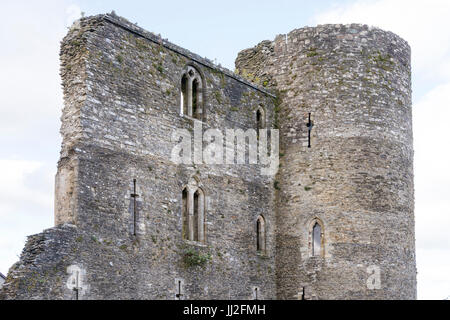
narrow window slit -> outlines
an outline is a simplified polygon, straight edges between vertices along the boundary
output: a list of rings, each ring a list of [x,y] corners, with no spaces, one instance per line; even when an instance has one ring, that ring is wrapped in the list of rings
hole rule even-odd
[[[133,179],[133,192],[130,196],[132,197],[133,201],[133,235],[136,236],[137,222],[137,217],[138,213],[137,206],[137,199],[139,196],[136,192],[136,186],[137,180],[135,179]]]
[[[256,124],[257,138],[259,141],[260,135],[260,130],[265,129],[265,114],[264,110],[261,106],[257,109],[256,114]]]
[[[188,213],[189,215],[188,202],[188,193],[187,188],[184,188],[182,194],[182,217],[183,223],[182,238],[185,239],[189,239],[189,220]]]
[[[73,289],[75,296],[75,300],[79,300],[79,291],[81,288],[79,286],[79,271],[76,271],[75,282],[75,287]]]
[[[256,224],[256,246],[257,252],[264,253],[265,253],[266,249],[265,230],[265,220],[263,216],[259,216],[257,219]]]
[[[198,106],[198,81],[196,78],[193,82],[192,87],[192,116],[195,118],[199,118],[198,111],[199,113]]]
[[[194,212],[193,216],[194,221],[193,225],[194,231],[194,241],[199,241],[199,191],[197,190],[194,194]]]
[[[315,256],[320,256],[321,252],[322,237],[322,233],[321,226],[316,222],[313,227],[312,234],[312,255]]]
[[[188,91],[187,93],[188,87],[188,79],[186,75],[183,75],[181,83],[181,110],[182,114],[188,114]]]
[[[308,123],[306,125],[308,128],[308,148],[311,148],[311,132],[314,125],[312,121],[311,120],[311,113],[309,113],[308,118]]]

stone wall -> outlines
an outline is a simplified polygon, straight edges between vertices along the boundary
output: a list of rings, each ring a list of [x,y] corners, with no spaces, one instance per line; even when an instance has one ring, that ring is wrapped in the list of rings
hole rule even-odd
[[[361,25],[329,25],[299,29],[241,52],[236,61],[237,75],[130,23],[112,14],[84,18],[75,23],[62,43],[61,54],[64,101],[61,131],[63,141],[55,184],[55,227],[29,238],[19,261],[10,269],[0,299],[253,299],[257,288],[258,299],[416,299],[410,64],[410,49],[407,43],[392,33]],[[172,140],[172,133],[179,128],[191,133],[201,124],[202,129],[257,129],[257,111],[264,109],[266,128],[280,128],[280,169],[275,177],[261,175],[261,166],[246,164],[215,165],[201,164],[181,165],[172,161],[171,153],[177,142]],[[183,188],[194,185],[204,191],[205,242],[187,240],[183,225]],[[182,112],[182,77],[191,68],[201,76],[198,120]],[[266,252],[257,252],[256,223],[260,215],[265,218]],[[312,228],[316,222],[321,226],[320,250],[312,254]],[[313,123],[309,141],[307,123],[310,117]]]
[[[242,51],[236,61],[236,67],[244,77],[261,79],[280,92],[279,118],[282,159],[277,181],[280,189],[277,193],[277,290],[279,299],[291,299],[305,286],[307,294],[320,299],[416,299],[416,283],[414,221],[412,128],[411,111],[410,48],[406,42],[392,33],[362,25],[323,25],[313,28],[297,29],[286,35],[279,35],[273,42],[265,41],[253,48]],[[310,230],[312,221],[321,221],[323,225],[323,251],[320,256],[311,256]],[[374,267],[380,270],[380,289],[373,289],[368,283]],[[309,113],[314,125],[311,132],[311,148],[308,148],[308,127]]]
[[[5,291],[8,298],[25,298],[76,299],[71,282],[77,274],[80,288],[78,295],[79,299],[175,299],[181,284],[182,299],[252,299],[256,287],[260,298],[275,298],[275,223],[273,178],[262,175],[258,165],[180,165],[171,161],[171,152],[176,143],[170,139],[174,130],[184,128],[191,132],[199,121],[180,113],[181,78],[188,65],[195,68],[203,77],[203,131],[209,128],[245,130],[256,127],[256,110],[262,105],[266,111],[268,127],[273,123],[274,95],[210,62],[153,35],[114,15],[104,15],[79,20],[62,42],[61,56],[62,66],[61,71],[65,96],[61,130],[63,141],[56,182],[56,228],[30,238],[19,263],[11,269]],[[182,190],[193,178],[201,184],[205,194],[206,242],[202,243],[182,239]],[[264,254],[256,251],[256,222],[259,214],[265,217],[267,249]],[[133,232],[134,222],[133,180],[136,180],[137,206],[136,236]],[[67,241],[61,246],[50,245],[61,242],[60,233],[65,229]]]

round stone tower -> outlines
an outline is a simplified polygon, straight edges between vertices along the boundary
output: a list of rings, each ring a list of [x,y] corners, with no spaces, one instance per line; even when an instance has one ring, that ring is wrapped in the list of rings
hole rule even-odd
[[[236,61],[236,68],[241,75],[251,79],[257,79],[278,92],[279,104],[276,116],[280,133],[280,167],[275,185],[277,192],[276,253],[277,295],[279,299],[416,299],[412,123],[411,106],[410,48],[407,42],[392,33],[362,25],[325,25],[294,30],[286,35],[279,35],[273,42],[265,41],[253,48],[242,51]]]

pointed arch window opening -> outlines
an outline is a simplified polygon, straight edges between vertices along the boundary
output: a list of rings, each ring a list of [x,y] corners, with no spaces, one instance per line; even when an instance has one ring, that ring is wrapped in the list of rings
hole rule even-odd
[[[320,220],[316,219],[311,223],[310,232],[310,250],[311,256],[316,257],[324,256],[324,228],[323,224]]]
[[[266,125],[265,112],[262,106],[261,106],[257,109],[256,114],[256,125],[257,137],[258,141],[260,137],[260,131],[261,129],[265,129]]]
[[[206,241],[205,232],[206,219],[205,218],[205,198],[204,193],[201,188],[191,186],[184,188],[182,196],[182,217],[183,225],[182,236],[184,240],[188,240],[203,243]]]
[[[266,249],[266,231],[265,220],[263,216],[259,216],[257,219],[256,224],[256,246],[257,252],[264,253],[265,253]]]
[[[186,74],[185,73],[182,77],[181,84],[181,113],[184,114],[188,114],[188,78]]]
[[[194,208],[193,219],[193,240],[195,241],[199,241],[199,221],[200,223],[199,214],[199,194],[198,189],[194,194],[193,200],[194,200]]]
[[[188,192],[187,188],[184,188],[182,192],[182,238],[185,239],[189,239],[189,234],[188,215],[188,211],[189,213],[188,206]]]
[[[192,67],[188,67],[187,71],[182,75],[181,82],[181,96],[180,100],[181,106],[180,108],[181,114],[189,116],[197,119],[202,121],[203,113],[202,88],[202,79],[200,74],[197,70]]]
[[[312,233],[313,238],[312,245],[312,255],[315,256],[320,256],[321,248],[321,229],[320,225],[316,222],[314,225]]]
[[[257,251],[260,251],[261,249],[261,240],[259,234],[260,236],[261,228],[261,224],[259,220],[257,222]]]
[[[192,89],[192,115],[193,117],[198,119],[199,117],[198,98],[198,90],[199,86],[197,78],[193,80]]]
[[[257,112],[256,119],[257,117],[257,128],[260,129],[261,127],[261,115],[262,117],[261,112],[259,109]]]

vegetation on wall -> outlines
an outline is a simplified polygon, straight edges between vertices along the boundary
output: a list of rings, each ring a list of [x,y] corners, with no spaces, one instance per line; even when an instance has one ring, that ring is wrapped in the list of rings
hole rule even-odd
[[[204,254],[192,248],[188,248],[183,251],[183,261],[185,268],[199,267],[197,266],[204,267],[211,259],[212,258],[210,253],[204,253]]]

